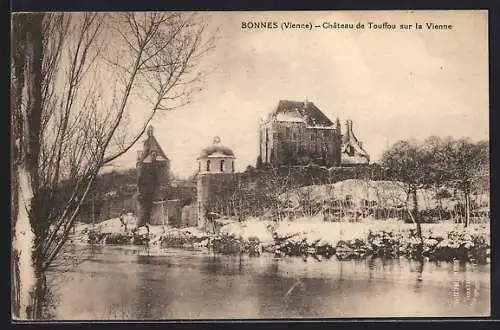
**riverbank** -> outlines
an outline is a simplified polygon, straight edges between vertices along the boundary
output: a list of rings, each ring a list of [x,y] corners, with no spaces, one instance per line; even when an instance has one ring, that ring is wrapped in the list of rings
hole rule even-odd
[[[373,220],[360,223],[325,222],[320,219],[306,218],[293,221],[276,222],[251,219],[244,222],[230,222],[223,224],[216,234],[207,233],[193,227],[179,229],[166,226],[150,226],[149,235],[145,228],[135,229],[135,219],[127,219],[127,232],[117,219],[111,219],[93,227],[89,225],[80,225],[76,227],[75,239],[81,242],[90,244],[147,245],[160,248],[178,247],[210,249],[217,253],[225,254],[244,253],[257,256],[266,252],[285,256],[311,256],[319,259],[335,257],[342,260],[370,257],[396,258],[400,256],[417,258],[417,248],[420,242],[415,233],[415,225],[402,223],[401,221],[385,221]],[[461,224],[446,223],[438,224],[422,224],[422,230],[424,241],[423,256],[431,260],[451,261],[456,260],[488,264],[490,256],[490,233],[488,225],[472,225],[465,229]]]

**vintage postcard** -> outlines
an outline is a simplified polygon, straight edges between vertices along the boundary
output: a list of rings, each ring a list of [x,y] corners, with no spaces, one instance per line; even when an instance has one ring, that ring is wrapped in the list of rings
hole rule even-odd
[[[11,89],[12,153],[12,315],[15,320],[164,320],[425,317],[490,316],[490,218],[488,40],[488,11],[469,11],[146,12],[15,13],[12,17]]]

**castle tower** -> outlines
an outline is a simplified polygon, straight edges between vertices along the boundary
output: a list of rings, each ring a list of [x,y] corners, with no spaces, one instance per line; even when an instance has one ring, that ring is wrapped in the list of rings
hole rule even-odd
[[[137,157],[136,169],[137,173],[137,202],[138,226],[149,224],[156,224],[163,219],[155,222],[156,214],[162,213],[156,210],[159,201],[163,201],[167,198],[168,190],[170,184],[169,179],[170,161],[165,154],[160,146],[153,133],[153,127],[149,126],[147,133],[147,137],[143,143],[143,150],[139,151]]]
[[[235,178],[235,157],[233,151],[229,148],[222,145],[219,137],[214,137],[212,145],[203,148],[197,160],[198,162],[197,187],[197,198],[198,228],[205,230],[212,231],[211,224],[207,220],[224,215],[229,215],[228,203],[233,193]]]

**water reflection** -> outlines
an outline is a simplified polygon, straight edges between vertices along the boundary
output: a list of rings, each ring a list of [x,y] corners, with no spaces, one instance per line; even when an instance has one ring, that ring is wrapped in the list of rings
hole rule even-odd
[[[489,266],[475,266],[470,264],[436,263],[422,261],[368,259],[357,261],[317,260],[310,258],[305,262],[300,258],[279,258],[269,255],[259,257],[239,256],[222,256],[200,251],[168,250],[158,253],[138,248],[101,247],[92,251],[91,258],[66,275],[67,279],[60,289],[60,300],[56,310],[56,319],[165,319],[336,317],[417,316],[473,316],[489,314]],[[61,276],[56,270],[51,277]]]
[[[149,270],[153,265],[155,266],[160,265],[164,267],[170,268],[171,264],[168,262],[159,262],[161,261],[165,261],[158,258],[149,257],[149,251],[146,249],[146,255],[137,255],[137,262],[138,284],[137,288],[136,309],[137,313],[136,318],[141,319],[149,319],[154,318],[154,313],[152,313],[153,306],[157,306],[155,296],[155,294],[162,293],[157,290],[161,290],[161,286],[153,288],[155,282],[150,279],[150,274]],[[168,303],[168,296],[165,296],[166,298],[158,301],[163,305]]]

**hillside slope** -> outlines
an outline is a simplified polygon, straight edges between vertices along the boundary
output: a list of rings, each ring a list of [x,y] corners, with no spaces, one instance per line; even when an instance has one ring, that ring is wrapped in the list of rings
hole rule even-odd
[[[367,203],[381,207],[395,207],[405,205],[407,198],[407,193],[405,189],[405,185],[401,182],[379,180],[381,181],[349,179],[331,184],[306,186],[296,189],[290,193],[282,195],[282,198],[287,198],[296,206],[301,199],[323,202],[329,200],[344,200],[349,199],[354,207],[361,207],[363,203]],[[451,209],[461,201],[461,196],[452,191],[448,191],[450,196],[445,198],[439,197],[437,189],[421,189],[417,191],[417,201],[420,209],[430,209],[440,206],[444,209]],[[480,205],[489,204],[489,196],[485,194],[473,196],[473,201]]]

